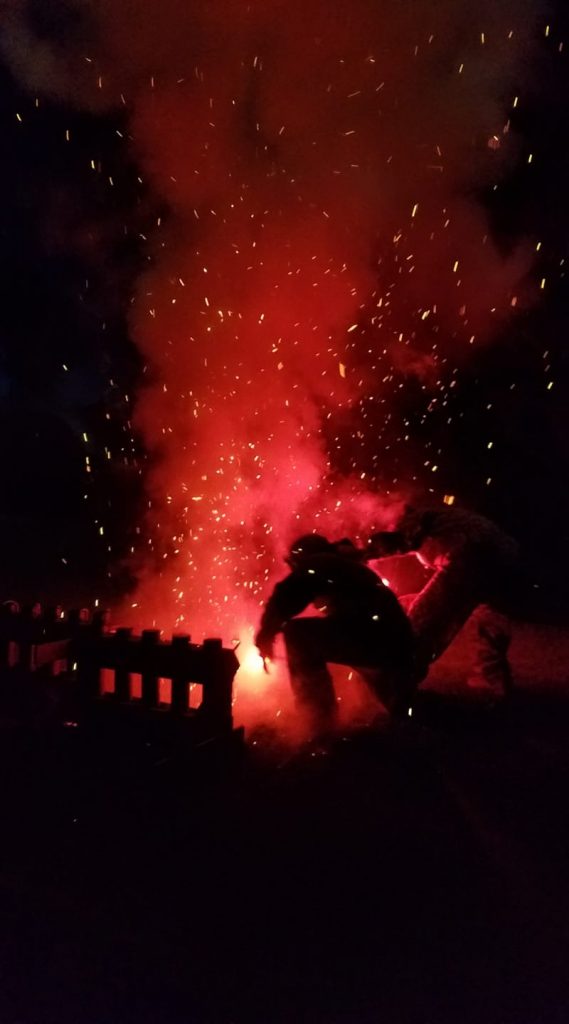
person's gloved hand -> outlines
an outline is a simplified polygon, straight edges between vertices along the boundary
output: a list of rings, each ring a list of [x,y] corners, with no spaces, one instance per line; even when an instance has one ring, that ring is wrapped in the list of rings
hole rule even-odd
[[[274,636],[261,630],[258,633],[255,638],[255,643],[260,653],[261,657],[265,660],[274,660]]]

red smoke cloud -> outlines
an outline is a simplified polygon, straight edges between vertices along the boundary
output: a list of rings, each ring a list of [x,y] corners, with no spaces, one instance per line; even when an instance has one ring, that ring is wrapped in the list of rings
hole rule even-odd
[[[493,244],[475,190],[498,183],[519,153],[508,119],[516,100],[516,82],[531,59],[537,4],[424,0],[396,4],[383,0],[195,0],[98,0],[63,5],[73,16],[55,41],[37,34],[26,2],[7,0],[3,47],[13,69],[34,89],[95,110],[123,107],[129,112],[129,144],[144,177],[169,208],[148,244],[148,268],[139,278],[131,309],[131,331],[147,365],[147,385],[138,396],[135,421],[153,458],[148,481],[151,529],[163,568],[142,574],[136,615],[224,636],[249,630],[290,536],[312,526],[340,535],[380,524],[382,499],[376,491],[379,468],[390,459],[377,442],[374,460],[358,455],[360,434],[374,448],[358,403],[368,393],[389,397],[397,383],[411,373],[431,384],[450,375],[475,346],[489,340],[523,291],[530,260],[524,246],[504,257]],[[338,425],[349,422],[355,439],[348,477],[336,475]]]

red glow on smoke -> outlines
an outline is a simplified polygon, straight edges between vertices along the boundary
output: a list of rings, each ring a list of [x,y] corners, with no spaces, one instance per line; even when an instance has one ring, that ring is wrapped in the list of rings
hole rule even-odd
[[[386,444],[385,436],[398,389],[413,378],[444,402],[461,364],[523,300],[529,259],[525,246],[504,255],[493,245],[483,210],[472,197],[476,188],[497,183],[518,152],[509,121],[520,66],[529,59],[536,4],[485,0],[477,5],[446,0],[394,5],[373,0],[286,2],[279,0],[164,0],[160,2],[107,0],[82,4],[84,32],[56,50],[32,34],[19,0],[9,0],[10,41],[3,44],[14,68],[35,88],[96,109],[123,108],[129,113],[129,142],[143,176],[168,209],[147,241],[147,268],[139,278],[131,309],[131,333],[145,360],[147,384],[137,398],[135,422],[153,459],[148,478],[148,548],[137,552],[141,585],[126,613],[140,622],[242,640],[246,666],[240,674],[256,701],[270,703],[271,681],[260,670],[250,643],[263,598],[282,570],[282,555],[293,536],[308,529],[357,538],[384,525],[386,507],[406,489],[394,464],[394,448],[406,452],[405,423]]]

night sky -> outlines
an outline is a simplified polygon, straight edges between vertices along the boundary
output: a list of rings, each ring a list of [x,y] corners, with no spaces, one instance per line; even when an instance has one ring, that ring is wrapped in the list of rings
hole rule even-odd
[[[140,503],[142,451],[128,425],[132,392],[140,376],[140,360],[129,338],[125,315],[133,280],[141,260],[140,239],[150,205],[117,135],[121,121],[78,114],[57,103],[41,103],[37,108],[2,67],[0,93],[6,140],[1,171],[6,200],[0,237],[3,291],[1,314],[0,406],[2,421],[2,551],[11,588],[44,587],[53,577],[66,588],[69,576],[81,597],[81,579],[87,579],[86,594],[117,572],[117,561],[127,548],[131,521]],[[95,153],[114,169],[118,186],[109,197],[85,154]],[[101,538],[96,526],[104,520],[111,529],[111,540]],[[108,461],[104,448],[119,451],[124,458]],[[16,119],[15,111],[26,111],[25,126]],[[93,470],[85,473],[86,452]]]
[[[117,108],[96,110],[25,87],[6,64],[0,65],[1,193],[4,199],[0,231],[0,413],[2,428],[0,451],[1,592],[6,596],[115,597],[133,586],[139,558],[130,549],[151,530],[144,523],[149,468],[161,459],[133,414],[141,388],[148,383],[147,361],[133,333],[132,308],[137,279],[148,263],[157,222],[176,222],[175,203],[149,181],[129,140],[128,114]],[[536,39],[537,64],[521,87],[525,102],[510,116],[518,141],[517,154],[496,189],[490,182],[476,186],[476,199],[487,212],[497,250],[508,254],[522,237],[541,243],[531,270],[526,306],[502,325],[492,343],[481,347],[463,362],[448,405],[442,407],[434,378],[400,366],[389,406],[393,419],[408,424],[411,441],[404,452],[391,445],[390,477],[439,499],[445,492],[495,518],[521,540],[533,574],[562,604],[569,563],[568,316],[565,262],[567,258],[569,151],[566,129],[567,53],[558,46],[566,38],[566,17],[560,4],[539,22],[552,27]],[[50,16],[36,3],[27,12],[40,39],[65,39],[76,30],[67,5],[50,5]],[[334,468],[338,473],[350,472],[352,422],[339,417],[333,435],[340,438]],[[385,403],[372,398],[369,417],[374,426],[365,443],[391,429],[384,421]]]

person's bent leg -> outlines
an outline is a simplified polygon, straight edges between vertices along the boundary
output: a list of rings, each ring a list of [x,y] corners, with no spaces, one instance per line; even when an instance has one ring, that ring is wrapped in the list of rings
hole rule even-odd
[[[296,703],[299,710],[307,716],[313,728],[326,729],[334,724],[337,708],[332,678],[326,666],[326,641],[329,630],[327,619],[311,618],[292,619],[283,629],[290,680]]]
[[[509,693],[512,689],[512,675],[507,653],[511,642],[511,623],[508,616],[489,605],[485,604],[478,607],[473,614],[472,622],[475,633],[473,667],[468,680],[468,685],[474,688],[491,688],[497,693]]]
[[[415,637],[415,652],[417,672],[419,682],[426,678],[431,664],[446,650],[460,630],[470,618],[480,600],[478,574],[469,564],[457,563],[436,572],[409,607],[408,614]]]
[[[407,717],[419,684],[421,680],[415,669],[414,664],[402,662],[398,665],[386,664],[380,667],[357,666],[357,671],[368,687],[372,691],[392,717],[400,718]]]

